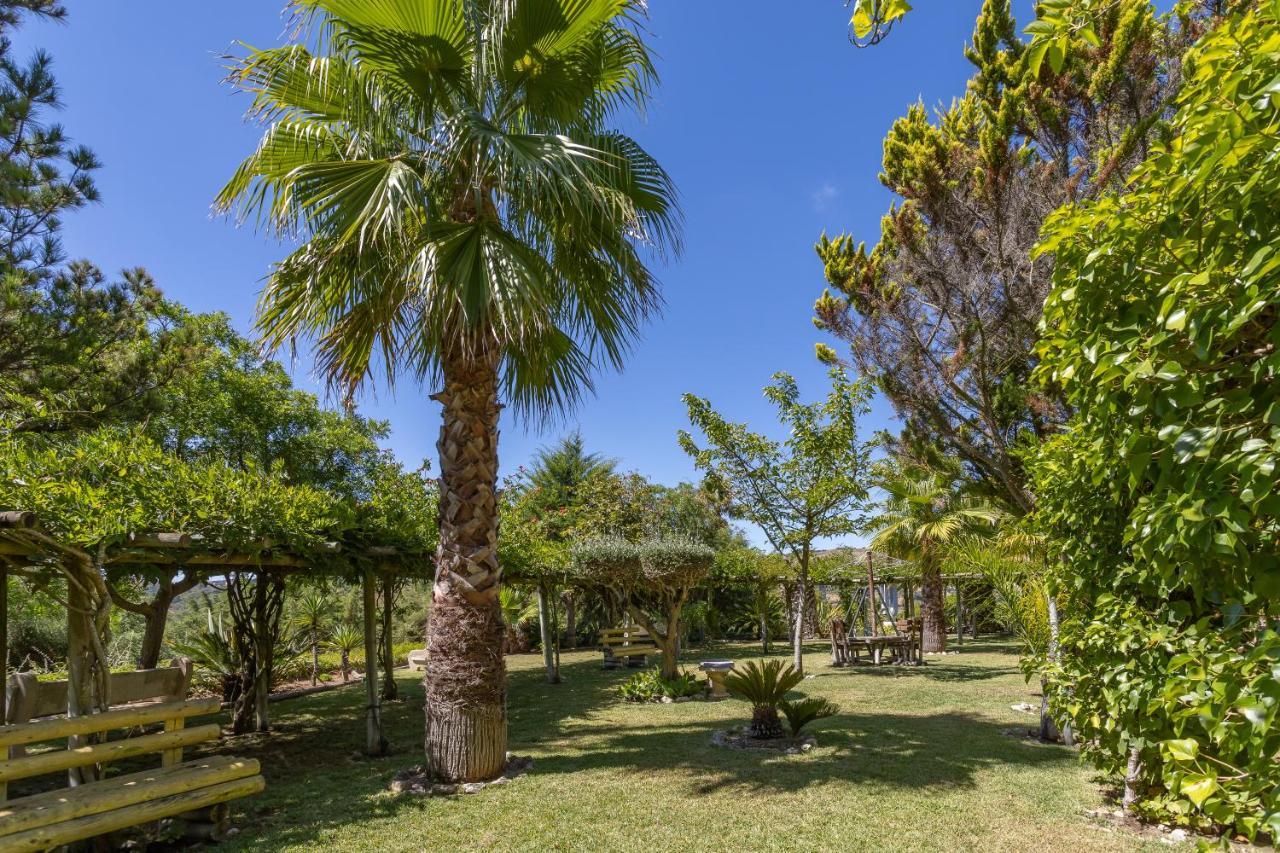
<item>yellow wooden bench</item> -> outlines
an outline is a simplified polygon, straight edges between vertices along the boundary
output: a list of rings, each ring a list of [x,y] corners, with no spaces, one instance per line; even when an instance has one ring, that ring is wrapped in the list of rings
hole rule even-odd
[[[174,699],[137,703],[98,714],[73,717],[61,716],[0,726],[0,764],[0,851],[39,851],[174,817],[189,821],[198,834],[216,839],[225,832],[229,815],[228,801],[260,792],[265,784],[256,760],[220,756],[183,762],[183,748],[219,738],[221,731],[217,724],[186,727],[187,718],[217,713],[221,704],[217,697],[196,700]],[[67,787],[8,800],[9,783],[70,770]],[[161,768],[111,776],[109,763],[152,754],[161,755]],[[27,754],[26,747],[69,738],[64,747]],[[93,743],[86,738],[126,729],[130,736]],[[97,780],[74,784],[81,768],[95,767]],[[65,708],[65,682],[51,682],[36,688],[36,693],[54,693],[60,683]],[[149,677],[152,682],[171,684],[171,675]],[[30,707],[42,708],[35,699]]]
[[[603,630],[600,634],[600,647],[604,655],[604,668],[609,669],[615,668],[623,664],[633,667],[643,666],[647,656],[655,655],[661,652],[646,630],[637,626],[631,626]]]

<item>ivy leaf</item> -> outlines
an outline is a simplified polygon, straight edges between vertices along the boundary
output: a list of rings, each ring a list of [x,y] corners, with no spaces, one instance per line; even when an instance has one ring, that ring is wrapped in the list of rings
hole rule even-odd
[[[1189,738],[1164,741],[1162,745],[1174,761],[1192,761],[1199,755],[1199,744],[1196,740]]]
[[[1181,793],[1188,797],[1198,808],[1214,793],[1219,789],[1219,784],[1215,776],[1205,774],[1186,777],[1181,786]]]

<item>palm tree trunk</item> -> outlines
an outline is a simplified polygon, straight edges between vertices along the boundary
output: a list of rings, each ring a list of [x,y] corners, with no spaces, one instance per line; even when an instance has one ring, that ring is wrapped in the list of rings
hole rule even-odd
[[[428,774],[444,782],[486,781],[500,775],[506,763],[507,732],[505,663],[503,656],[504,625],[499,604],[500,572],[497,554],[498,517],[497,513],[498,357],[455,351],[443,360],[444,389],[433,397],[443,405],[443,424],[437,446],[440,459],[440,528],[428,645],[425,749]]]
[[[922,625],[922,651],[926,653],[946,651],[947,639],[943,594],[943,582],[940,569],[933,561],[925,561],[921,568],[921,584],[922,602],[921,607]]]

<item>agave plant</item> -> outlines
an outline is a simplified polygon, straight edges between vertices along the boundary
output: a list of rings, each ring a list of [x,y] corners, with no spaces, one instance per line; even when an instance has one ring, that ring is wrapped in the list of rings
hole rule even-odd
[[[771,660],[763,664],[753,661],[727,675],[724,682],[730,693],[751,703],[754,708],[750,730],[752,736],[758,738],[781,738],[784,733],[778,713],[779,706],[784,700],[785,695],[802,681],[804,675],[789,664],[785,665],[779,660]]]
[[[839,712],[839,706],[824,698],[818,697],[807,697],[793,701],[784,700],[777,705],[786,718],[792,735],[797,736],[804,727],[815,720],[833,716]]]
[[[205,629],[184,641],[174,641],[169,644],[176,654],[191,659],[195,664],[212,672],[220,682],[223,701],[232,702],[240,690],[240,657],[230,628],[224,625],[221,613],[215,618],[212,608],[206,608],[207,623]]]
[[[351,667],[350,659],[352,651],[362,646],[364,641],[364,635],[362,630],[351,622],[338,624],[330,633],[327,645],[332,649],[340,654],[342,679],[344,683],[350,681]]]

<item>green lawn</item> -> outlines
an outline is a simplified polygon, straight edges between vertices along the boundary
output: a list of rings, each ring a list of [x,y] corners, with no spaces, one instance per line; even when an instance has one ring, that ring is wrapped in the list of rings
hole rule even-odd
[[[266,793],[242,804],[235,820],[242,831],[225,849],[432,850],[1133,850],[1145,844],[1136,836],[1107,831],[1091,823],[1085,812],[1103,802],[1098,781],[1068,750],[1012,736],[1009,730],[1034,725],[1034,717],[1010,710],[1010,704],[1031,700],[1011,646],[985,641],[920,668],[832,669],[816,644],[807,659],[812,675],[801,689],[839,702],[842,714],[816,724],[820,747],[805,756],[776,756],[726,750],[709,744],[711,731],[745,719],[749,709],[738,701],[629,706],[616,699],[615,687],[628,673],[601,671],[597,652],[564,655],[564,685],[543,684],[536,655],[510,657],[511,749],[536,760],[529,776],[473,796],[429,799],[392,795],[385,790],[393,771],[419,763],[422,687],[408,675],[399,682],[408,699],[388,707],[384,717],[398,752],[388,759],[370,760],[357,756],[363,740],[363,692],[355,687],[275,705],[277,733],[223,744],[225,750],[261,758],[268,784]],[[752,657],[753,647],[735,646],[714,650],[714,656]],[[694,650],[689,660],[711,656],[708,650]]]

